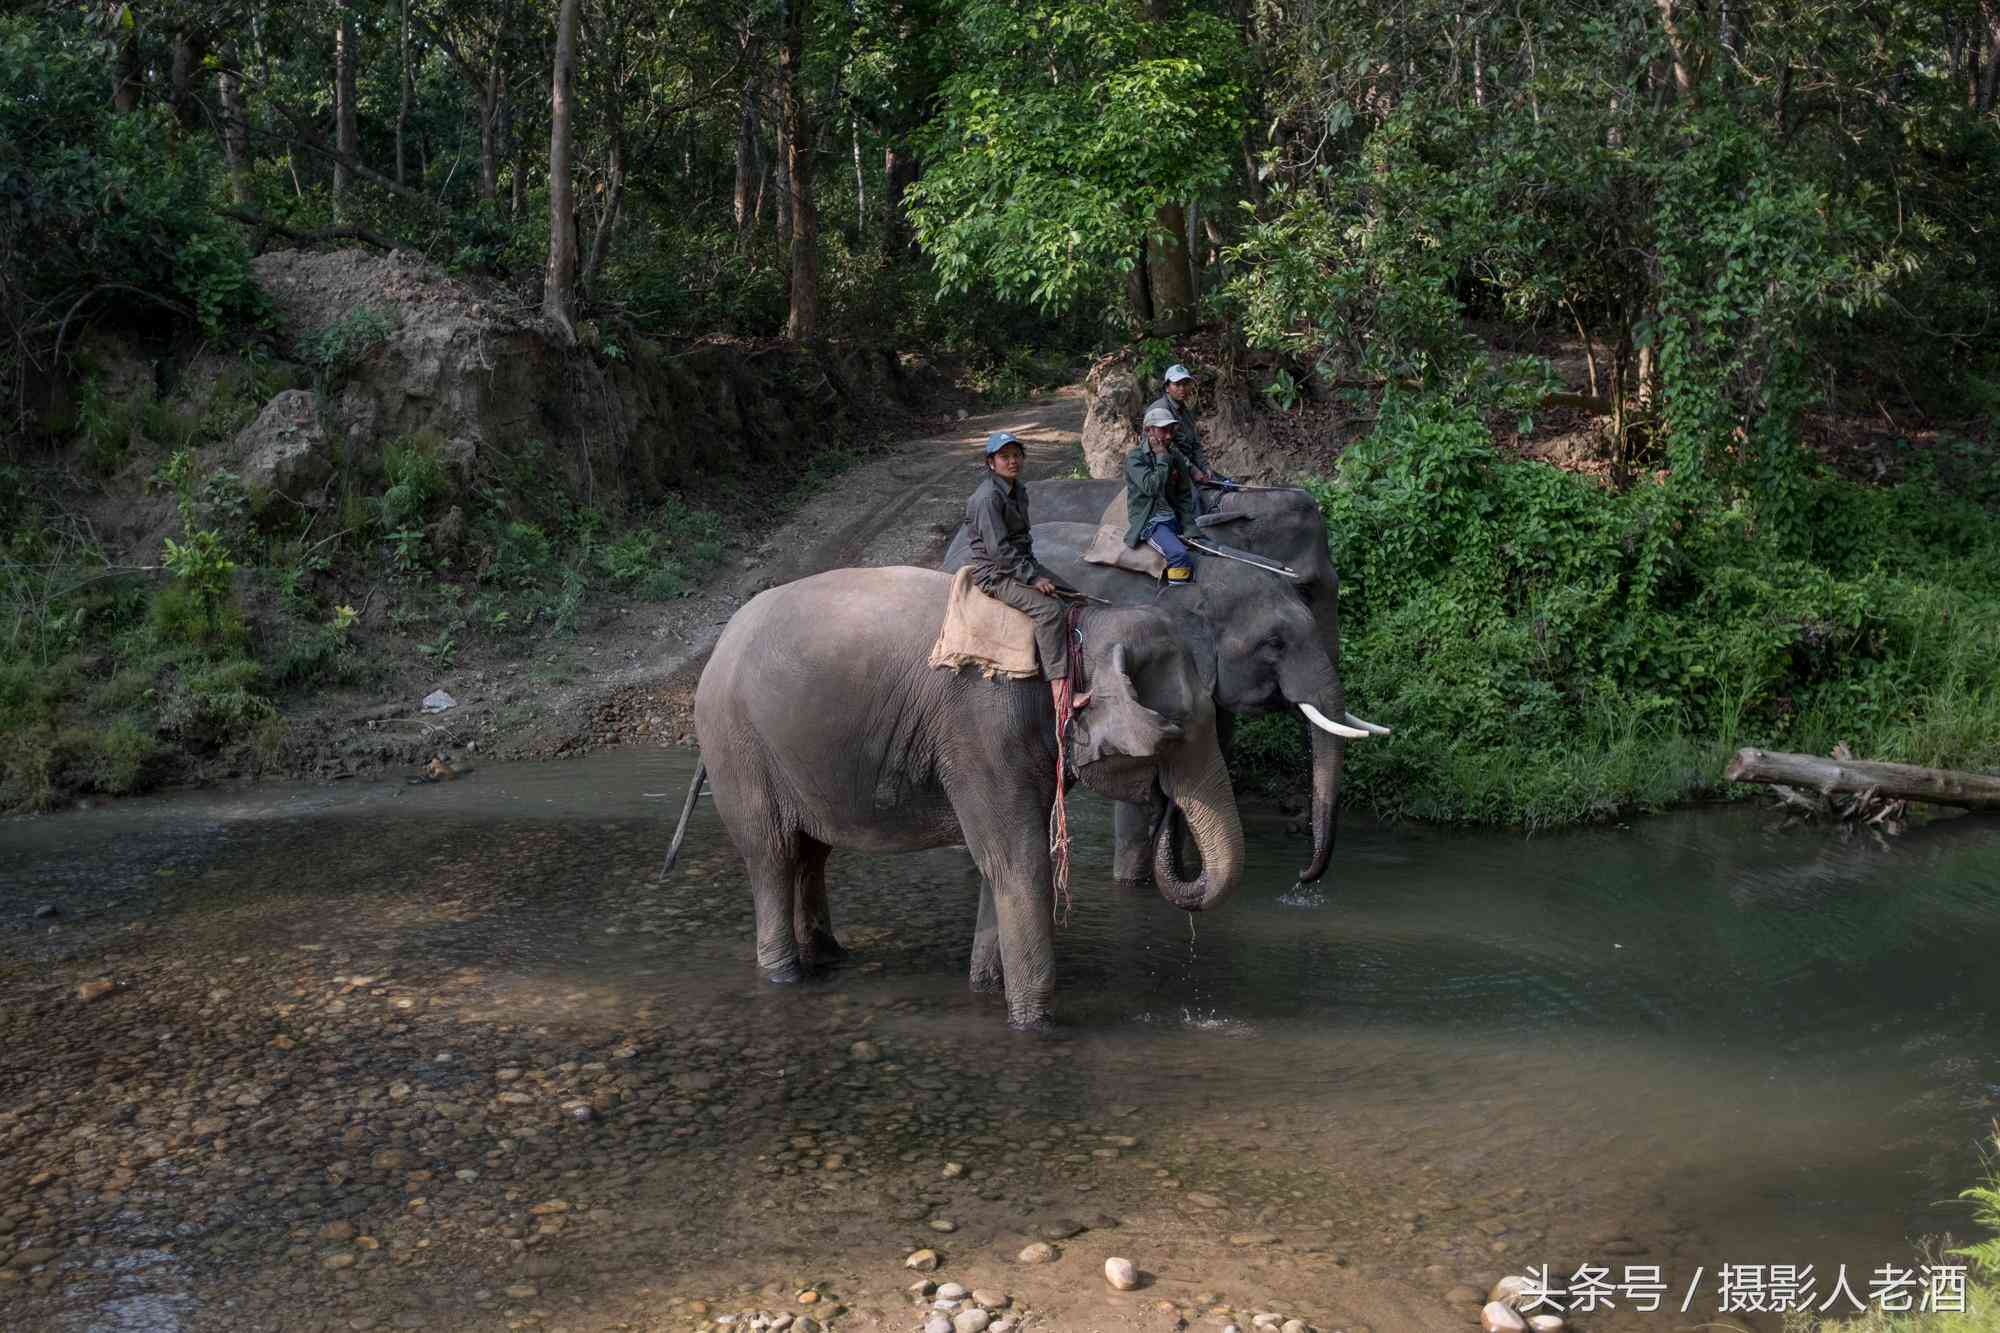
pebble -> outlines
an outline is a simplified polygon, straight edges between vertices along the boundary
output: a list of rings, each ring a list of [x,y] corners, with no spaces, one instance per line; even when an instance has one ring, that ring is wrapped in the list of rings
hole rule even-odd
[[[931,1230],[943,1233],[952,1233],[958,1229],[957,1224],[952,1220],[944,1218],[931,1218],[927,1224]]]
[[[941,1170],[944,1178],[958,1178],[964,1174],[965,1168],[960,1162],[946,1162]]]
[[[1502,1278],[1493,1285],[1487,1296],[1487,1301],[1505,1304],[1518,1309],[1522,1302],[1522,1298],[1532,1285],[1527,1277],[1515,1275],[1510,1275]]]
[[[1565,1326],[1564,1320],[1559,1316],[1547,1313],[1537,1313],[1527,1317],[1528,1327],[1536,1333],[1559,1333]]]
[[[986,1311],[976,1308],[972,1308],[958,1312],[952,1319],[951,1326],[955,1333],[985,1333],[990,1322],[990,1317]]]
[[[859,1063],[872,1063],[880,1061],[882,1057],[881,1049],[874,1042],[866,1040],[857,1040],[849,1048],[850,1058]]]
[[[511,1298],[519,1300],[531,1299],[539,1294],[539,1289],[536,1285],[527,1283],[509,1285],[506,1289],[506,1294]]]
[[[1225,1203],[1222,1199],[1214,1195],[1200,1192],[1190,1192],[1185,1197],[1186,1201],[1192,1206],[1205,1209],[1214,1209],[1222,1207]]]
[[[1520,1315],[1511,1307],[1495,1300],[1485,1305],[1481,1311],[1480,1322],[1483,1333],[1525,1333],[1527,1326]]]
[[[926,1248],[917,1250],[908,1256],[904,1262],[906,1268],[924,1272],[934,1271],[939,1266],[939,1257],[935,1250]]]
[[[968,1289],[956,1282],[948,1282],[938,1287],[935,1294],[939,1298],[949,1300],[963,1300],[968,1294]]]
[[[96,979],[81,983],[77,990],[77,998],[80,1002],[89,1003],[102,998],[115,990],[115,983],[107,979]]]
[[[325,1256],[322,1260],[322,1267],[331,1270],[338,1270],[352,1267],[356,1261],[356,1257],[352,1252],[340,1251]]]
[[[1236,1247],[1264,1246],[1276,1243],[1281,1238],[1271,1233],[1234,1233],[1229,1236],[1228,1243]]]
[[[972,1289],[971,1299],[977,1304],[990,1310],[1006,1308],[1010,1303],[1010,1296],[1004,1293],[997,1293],[982,1289]]]
[[[1309,1326],[1303,1321],[1295,1318],[1284,1321],[1280,1329],[1280,1333],[1309,1333]]]
[[[1130,1260],[1118,1257],[1112,1257],[1105,1260],[1104,1271],[1107,1282],[1114,1288],[1121,1291],[1131,1291],[1139,1285],[1139,1275],[1135,1266]]]
[[[1018,1263],[1033,1265],[1051,1262],[1057,1255],[1054,1247],[1044,1242],[1035,1242],[1022,1249],[1017,1256]]]
[[[951,1321],[942,1315],[935,1314],[926,1319],[923,1327],[924,1333],[953,1333],[953,1326]]]

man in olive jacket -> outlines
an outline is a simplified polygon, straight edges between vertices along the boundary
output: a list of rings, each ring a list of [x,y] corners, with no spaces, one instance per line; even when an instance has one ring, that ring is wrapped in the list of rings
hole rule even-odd
[[[1173,440],[1174,448],[1190,465],[1194,482],[1200,485],[1233,486],[1234,482],[1213,468],[1194,424],[1194,412],[1188,401],[1195,384],[1195,378],[1184,365],[1174,364],[1164,372],[1165,389],[1162,395],[1149,406],[1148,413],[1158,408],[1170,414],[1174,421]]]
[[[1026,492],[1019,479],[1025,456],[1024,446],[1008,432],[994,432],[985,443],[986,476],[967,502],[965,519],[969,542],[968,562],[976,585],[990,596],[1029,615],[1034,622],[1036,641],[1044,675],[1060,708],[1060,692],[1070,670],[1065,603],[1058,599],[1055,578],[1034,558]],[[1088,696],[1078,696],[1070,706],[1082,708]]]
[[[1147,411],[1142,429],[1146,441],[1129,452],[1124,468],[1128,525],[1125,541],[1128,548],[1149,543],[1167,562],[1166,578],[1170,584],[1186,583],[1192,576],[1192,558],[1181,537],[1195,530],[1197,511],[1192,465],[1174,448],[1176,421],[1169,410],[1156,406]]]

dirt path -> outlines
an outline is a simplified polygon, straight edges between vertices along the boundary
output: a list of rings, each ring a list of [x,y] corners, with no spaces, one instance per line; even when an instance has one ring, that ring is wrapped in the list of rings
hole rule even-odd
[[[1027,478],[1062,476],[1081,463],[1077,448],[1085,414],[1083,392],[1073,385],[1044,398],[957,421],[949,430],[899,444],[843,474],[695,595],[681,602],[624,614],[582,644],[580,661],[587,663],[580,676],[552,693],[539,694],[517,719],[502,713],[497,726],[501,739],[486,747],[505,757],[571,754],[605,744],[657,737],[673,743],[687,733],[693,690],[713,643],[736,610],[760,591],[819,572],[848,566],[936,565],[960,522],[965,501],[976,484],[982,444],[993,430],[1015,433],[1027,450]]]

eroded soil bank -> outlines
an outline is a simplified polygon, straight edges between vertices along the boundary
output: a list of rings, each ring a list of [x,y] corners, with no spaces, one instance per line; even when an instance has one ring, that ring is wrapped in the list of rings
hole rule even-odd
[[[705,805],[671,884],[653,878],[693,755],[630,746],[561,763],[486,765],[454,784],[271,785],[139,800],[4,825],[0,990],[0,1326],[29,1329],[701,1329],[736,1311],[781,1311],[843,1329],[919,1329],[911,1281],[954,1282],[998,1296],[1026,1329],[1216,1329],[1269,1312],[1348,1332],[1473,1328],[1472,1296],[1525,1265],[1660,1265],[1677,1296],[1661,1314],[1618,1308],[1575,1317],[1582,1330],[1669,1329],[1714,1320],[1720,1263],[1907,1263],[1914,1237],[1964,1228],[1954,1198],[1993,1110],[1995,978],[1978,945],[2000,918],[2000,833],[1976,822],[1921,830],[1884,851],[1774,832],[1747,810],[1534,840],[1351,826],[1327,891],[1302,899],[1289,889],[1302,843],[1253,811],[1245,890],[1197,922],[1105,883],[1109,821],[1100,803],[1079,802],[1076,914],[1058,937],[1060,1037],[1019,1040],[964,982],[978,882],[962,852],[835,859],[832,902],[850,965],[800,988],[766,987],[752,965],[750,904],[738,863]],[[1108,1256],[1131,1259],[1146,1285],[1120,1294],[1101,1275]],[[921,1247],[942,1257],[923,1275],[903,1265]],[[1737,1328],[1775,1330],[1769,1314],[1729,1317]],[[1702,1269],[1692,1319],[1676,1309]]]

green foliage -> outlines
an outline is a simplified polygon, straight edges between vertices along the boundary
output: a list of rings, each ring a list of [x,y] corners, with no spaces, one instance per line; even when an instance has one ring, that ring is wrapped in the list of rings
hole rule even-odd
[[[1135,3],[1076,5],[1050,0],[1022,5],[993,0],[962,0],[955,12],[956,69],[941,83],[941,110],[921,136],[926,171],[912,191],[911,217],[943,291],[965,291],[977,282],[1044,308],[1062,308],[1097,290],[1104,274],[1129,268],[1160,207],[1185,201],[1221,184],[1230,172],[1243,112],[1242,33],[1218,17],[1195,10],[1162,20]]]
[[[0,257],[0,304],[18,324],[21,339],[0,339],[0,395],[18,388],[14,358],[51,352],[70,312],[86,320],[121,307],[141,318],[179,322],[211,338],[233,322],[258,320],[266,308],[250,271],[248,253],[232,226],[217,216],[207,195],[220,173],[212,138],[184,136],[165,106],[153,105],[125,115],[112,110],[106,95],[102,50],[89,18],[77,9],[0,16]],[[17,404],[0,400],[10,418]],[[81,323],[69,322],[72,340]]]
[[[1727,751],[1744,743],[1820,752],[1844,738],[1857,752],[1927,764],[1976,767],[2000,753],[2000,519],[1920,478],[1874,490],[1808,473],[1799,499],[1815,538],[1802,549],[1792,534],[1758,522],[1754,508],[1651,483],[1619,492],[1543,464],[1507,460],[1492,447],[1478,413],[1440,399],[1390,398],[1376,431],[1344,454],[1337,482],[1318,485],[1343,586],[1343,671],[1356,710],[1402,723],[1392,744],[1349,748],[1348,793],[1380,810],[1428,818],[1542,825],[1661,803],[1710,787]],[[1283,749],[1275,734],[1252,743]]]
[[[259,685],[263,669],[258,663],[243,658],[199,668],[177,676],[166,692],[160,710],[160,728],[181,745],[196,752],[213,751],[248,739],[253,732],[277,722],[277,711],[270,701],[252,687]]]
[[[351,370],[369,350],[387,339],[398,325],[398,312],[368,306],[357,306],[301,341],[301,353],[327,379],[335,379]]]
[[[177,543],[171,538],[165,540],[163,558],[165,566],[178,579],[194,617],[199,638],[206,639],[220,633],[224,625],[224,613],[231,596],[231,578],[236,566],[220,534],[209,528],[189,534],[186,543]]]

